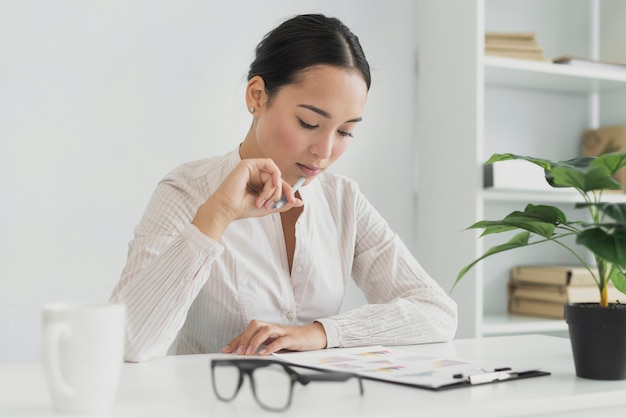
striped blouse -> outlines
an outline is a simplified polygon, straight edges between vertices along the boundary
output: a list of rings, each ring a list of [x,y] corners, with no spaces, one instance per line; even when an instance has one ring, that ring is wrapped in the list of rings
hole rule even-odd
[[[299,191],[305,207],[296,224],[296,243],[291,274],[289,270],[280,216],[277,212],[261,218],[237,220],[231,223],[219,243],[204,235],[191,223],[196,211],[240,160],[238,150],[222,156],[184,164],[167,175],[158,185],[129,245],[127,263],[110,301],[127,304],[127,337],[126,360],[143,361],[161,355],[216,352],[245,329],[251,319],[284,325],[301,325],[319,321],[326,331],[328,348],[380,344],[410,344],[451,340],[456,330],[456,304],[423,269],[380,215],[360,192],[355,181],[326,172]],[[369,303],[355,309],[340,313],[346,287],[351,278],[362,291]]]

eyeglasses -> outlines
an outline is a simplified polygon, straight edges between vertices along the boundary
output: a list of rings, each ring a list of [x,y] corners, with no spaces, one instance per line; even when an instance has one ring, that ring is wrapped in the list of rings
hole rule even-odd
[[[355,374],[331,371],[312,374],[300,374],[282,362],[273,360],[257,359],[211,359],[212,384],[215,395],[218,399],[225,402],[230,402],[235,398],[244,381],[244,374],[249,376],[254,397],[257,403],[266,410],[279,412],[288,409],[291,403],[294,384],[298,382],[305,385],[313,381],[334,381],[338,382],[345,381],[353,377],[358,379],[361,396],[363,392],[361,378]]]

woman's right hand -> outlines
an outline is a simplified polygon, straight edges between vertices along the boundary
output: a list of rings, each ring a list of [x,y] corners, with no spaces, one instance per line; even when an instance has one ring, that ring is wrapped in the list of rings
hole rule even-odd
[[[299,207],[303,205],[302,201],[296,198],[291,186],[282,180],[280,170],[271,159],[243,159],[222,182],[215,192],[198,209],[192,223],[208,236],[218,241],[230,223],[235,220],[252,217],[264,216],[277,211],[273,207],[276,202],[284,195],[288,202],[278,210],[280,212],[286,211],[294,207]]]

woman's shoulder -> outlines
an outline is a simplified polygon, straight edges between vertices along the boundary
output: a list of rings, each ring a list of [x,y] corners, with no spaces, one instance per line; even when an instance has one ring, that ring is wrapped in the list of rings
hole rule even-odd
[[[214,179],[219,183],[234,167],[237,163],[238,154],[235,151],[219,156],[214,156],[182,163],[177,166],[167,174],[163,180],[168,181],[204,182]]]

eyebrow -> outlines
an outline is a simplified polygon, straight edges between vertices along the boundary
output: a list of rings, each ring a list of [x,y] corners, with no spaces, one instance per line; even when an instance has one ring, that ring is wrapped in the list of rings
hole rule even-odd
[[[329,113],[324,110],[312,105],[304,104],[299,104],[298,107],[300,107],[305,108],[314,112],[328,119],[332,118],[331,117]],[[343,123],[354,123],[362,121],[362,117],[358,117],[346,121]]]

